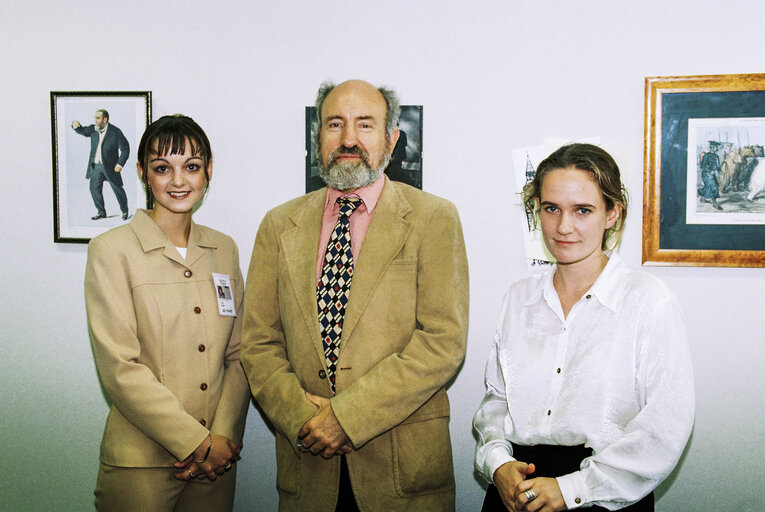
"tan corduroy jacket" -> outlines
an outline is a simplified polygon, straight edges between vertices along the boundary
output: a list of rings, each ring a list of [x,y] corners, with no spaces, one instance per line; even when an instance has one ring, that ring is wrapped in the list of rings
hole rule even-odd
[[[243,284],[236,245],[230,237],[192,222],[185,261],[145,211],[139,210],[131,222],[94,238],[89,244],[85,283],[85,293],[91,341],[101,381],[112,403],[101,444],[101,461],[106,464],[127,467],[164,467],[184,459],[203,441],[210,430],[241,444],[249,397],[246,380],[239,362],[240,330]],[[212,272],[230,275],[238,315],[236,319],[218,314],[216,289],[212,277]]]
[[[352,487],[361,511],[446,511],[454,509],[454,482],[448,422],[449,404],[444,387],[460,365],[465,354],[468,316],[468,270],[462,232],[456,209],[450,202],[387,179],[356,263],[343,329],[335,396],[330,400],[337,418],[356,448],[347,458]],[[317,315],[316,288],[316,262],[326,189],[321,189],[271,210],[263,220],[256,237],[246,289],[241,361],[249,378],[252,393],[276,428],[277,478],[281,511],[334,511],[339,479],[340,458],[327,460],[296,449],[298,429],[318,410],[305,397],[304,390],[325,397],[331,397]]]

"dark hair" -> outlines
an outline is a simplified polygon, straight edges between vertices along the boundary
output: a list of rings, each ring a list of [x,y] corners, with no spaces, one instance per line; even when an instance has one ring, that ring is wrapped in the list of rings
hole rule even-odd
[[[108,111],[104,109],[99,109],[95,112],[97,113],[99,112],[103,115],[101,116],[107,118],[105,119],[110,119],[110,117]]]
[[[190,117],[180,114],[175,114],[162,117],[151,123],[142,136],[137,151],[137,159],[143,169],[141,178],[145,186],[148,187],[148,162],[151,155],[181,154],[185,150],[187,140],[192,154],[201,157],[204,162],[204,171],[207,182],[209,183],[208,167],[212,157],[210,142],[202,128]]]
[[[544,178],[549,172],[560,169],[574,168],[592,173],[601,192],[608,211],[618,206],[620,211],[619,216],[613,226],[604,233],[601,248],[605,250],[615,248],[620,240],[627,214],[628,198],[627,192],[621,181],[619,168],[611,155],[601,148],[592,144],[574,143],[559,148],[542,161],[537,168],[533,179],[523,189],[522,195],[526,211],[533,216],[535,227],[540,211],[541,189]]]

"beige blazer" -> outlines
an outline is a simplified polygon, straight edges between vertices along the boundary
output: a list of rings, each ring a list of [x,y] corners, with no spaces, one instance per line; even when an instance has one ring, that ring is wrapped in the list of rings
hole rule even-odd
[[[468,314],[468,270],[462,232],[456,209],[450,202],[387,179],[357,260],[343,330],[333,410],[356,449],[346,457],[353,489],[361,511],[428,510],[454,510],[454,481],[448,423],[449,405],[444,386],[455,373],[465,355]],[[297,431],[317,410],[304,396],[304,390],[326,397],[331,396],[319,328],[316,298],[316,262],[326,189],[322,189],[275,208],[266,215],[257,234],[247,280],[241,361],[248,376],[252,393],[276,428],[277,478],[281,511],[333,511],[339,479],[340,458],[327,460],[296,449]]]
[[[85,278],[85,294],[90,334],[95,359],[103,385],[112,403],[102,439],[100,460],[105,464],[128,467],[164,467],[184,459],[203,441],[210,431],[241,443],[249,397],[246,379],[239,363],[240,329],[243,283],[236,246],[232,239],[222,233],[192,223],[185,261],[163,232],[142,209],[129,224],[111,230],[90,241]],[[212,272],[230,275],[238,315],[236,319],[218,314],[216,289],[212,279]]]

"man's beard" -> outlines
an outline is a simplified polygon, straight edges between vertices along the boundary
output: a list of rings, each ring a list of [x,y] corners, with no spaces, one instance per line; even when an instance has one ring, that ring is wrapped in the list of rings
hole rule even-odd
[[[390,161],[391,155],[385,154],[377,168],[373,169],[369,160],[369,154],[362,148],[355,146],[349,148],[342,146],[335,150],[329,155],[327,166],[323,161],[321,155],[318,155],[318,169],[319,175],[329,187],[342,191],[351,190],[363,187],[376,181],[384,171]],[[344,154],[358,154],[362,161],[338,161],[338,157]]]

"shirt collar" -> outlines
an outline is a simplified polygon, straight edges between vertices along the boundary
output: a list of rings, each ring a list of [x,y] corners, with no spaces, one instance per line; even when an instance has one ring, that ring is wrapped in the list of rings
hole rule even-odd
[[[616,252],[612,252],[606,265],[591,288],[585,294],[591,294],[604,306],[616,312],[620,291],[620,276],[626,271],[626,267]],[[555,265],[544,273],[533,277],[541,281],[540,286],[532,286],[527,289],[527,293],[522,299],[522,306],[529,306],[535,304],[544,298],[548,301],[557,296],[553,283],[553,277],[558,265]]]
[[[162,230],[151,218],[148,210],[138,209],[130,223],[131,227],[135,233],[142,247],[145,252],[172,245],[168,238]],[[190,231],[187,247],[197,246],[214,248],[218,246],[208,235],[206,231],[202,230],[192,221]]]
[[[594,296],[602,305],[614,311],[617,310],[620,293],[620,289],[624,281],[620,278],[627,269],[623,262],[616,252],[612,251],[609,255],[609,260],[599,276],[588,292]]]
[[[339,197],[350,196],[354,195],[360,197],[364,204],[358,208],[358,211],[363,211],[371,216],[379,200],[386,181],[386,178],[383,172],[373,183],[357,189],[350,193],[346,194],[328,186],[325,204],[325,210],[332,204],[332,211],[340,207],[335,203]]]

